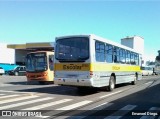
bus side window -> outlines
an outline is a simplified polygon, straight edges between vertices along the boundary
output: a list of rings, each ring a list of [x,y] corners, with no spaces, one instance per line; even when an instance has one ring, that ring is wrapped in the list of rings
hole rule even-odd
[[[126,64],[130,64],[130,51],[126,51]]]
[[[135,65],[139,65],[139,58],[138,54],[135,53]]]
[[[53,56],[55,55],[49,55],[49,67],[52,72],[54,69],[54,63],[53,60],[54,62]]]
[[[97,41],[95,43],[95,49],[96,53],[95,51],[96,55],[96,61],[101,62],[105,62],[105,44],[101,42]]]
[[[135,59],[135,55],[132,51],[131,54],[131,65],[135,65],[136,64]]]
[[[125,62],[125,50],[121,48],[120,51],[120,63],[125,64],[126,60]]]
[[[112,57],[113,53],[113,47],[111,46],[112,45],[106,44],[105,48],[106,58],[106,62],[111,63],[113,62],[113,55]]]
[[[114,57],[114,62],[116,63],[120,63],[120,48],[116,47],[114,47],[114,55],[113,53]]]

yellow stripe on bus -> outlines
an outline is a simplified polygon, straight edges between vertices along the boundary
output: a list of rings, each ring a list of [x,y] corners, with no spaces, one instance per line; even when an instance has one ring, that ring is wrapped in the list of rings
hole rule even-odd
[[[90,63],[57,63],[57,65],[56,63],[54,67],[55,71],[57,70],[58,71],[64,70],[65,71],[89,71],[90,69]]]
[[[91,70],[94,71],[140,71],[140,67],[139,66],[131,65],[116,64],[106,64],[95,63],[91,64]]]
[[[131,65],[123,64],[113,64],[97,63],[56,63],[55,66],[55,71],[140,71],[140,66]]]

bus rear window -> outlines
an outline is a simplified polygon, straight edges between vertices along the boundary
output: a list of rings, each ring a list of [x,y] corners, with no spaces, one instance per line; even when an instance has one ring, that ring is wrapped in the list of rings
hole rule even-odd
[[[55,56],[57,60],[66,61],[83,61],[88,59],[89,57],[89,38],[85,37],[72,37],[70,38],[66,38],[57,40],[56,45],[56,49]]]

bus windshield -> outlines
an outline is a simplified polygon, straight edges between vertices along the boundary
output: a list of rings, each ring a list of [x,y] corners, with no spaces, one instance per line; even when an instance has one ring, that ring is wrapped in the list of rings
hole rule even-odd
[[[64,61],[83,61],[88,59],[89,57],[89,38],[85,37],[72,37],[70,38],[66,38],[57,40],[56,44],[56,48],[55,57],[57,60]]]
[[[26,57],[26,70],[32,72],[40,71],[44,71],[47,70],[47,61],[46,54],[44,53],[30,53],[32,54],[28,54]]]

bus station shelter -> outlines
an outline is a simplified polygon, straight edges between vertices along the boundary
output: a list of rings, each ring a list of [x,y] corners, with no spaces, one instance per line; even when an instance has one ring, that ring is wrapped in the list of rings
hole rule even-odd
[[[14,54],[14,58],[13,58],[15,61],[14,60],[15,64],[20,65],[25,65],[25,58],[27,53],[37,51],[54,51],[54,42],[36,42],[38,43],[34,43],[18,44],[9,44],[8,43],[7,48],[13,49],[15,50]]]

